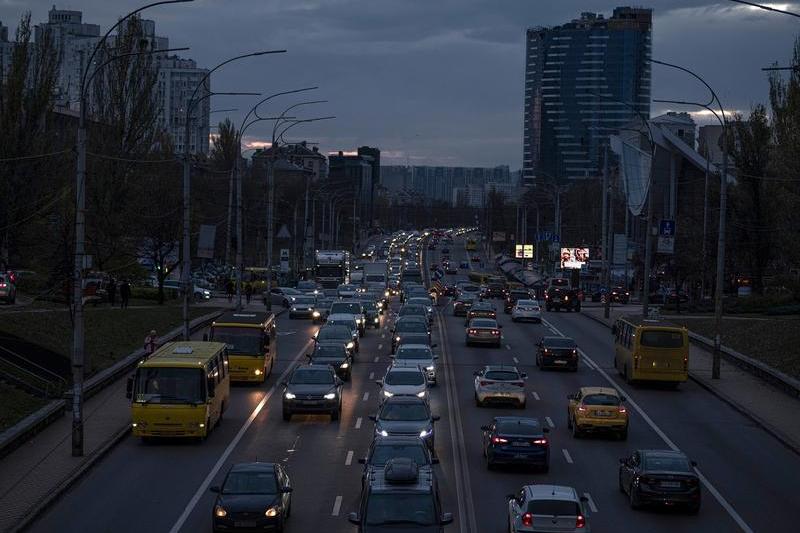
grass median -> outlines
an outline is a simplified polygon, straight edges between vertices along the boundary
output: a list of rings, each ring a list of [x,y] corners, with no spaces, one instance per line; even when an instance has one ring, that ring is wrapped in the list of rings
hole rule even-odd
[[[800,379],[800,318],[732,317],[724,317],[722,324],[722,343],[729,348],[760,361],[792,377]],[[670,322],[683,325],[695,333],[713,339],[714,337],[714,317],[691,318],[681,317],[677,315],[664,316]]]
[[[42,407],[47,403],[47,400],[42,399],[7,384],[0,382],[0,432],[7,429]]]

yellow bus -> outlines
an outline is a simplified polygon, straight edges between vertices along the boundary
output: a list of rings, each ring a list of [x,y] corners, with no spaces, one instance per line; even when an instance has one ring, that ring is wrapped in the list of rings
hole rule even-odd
[[[229,312],[224,314],[212,323],[209,340],[226,344],[228,348],[231,378],[232,382],[252,382],[263,383],[267,377],[271,374],[277,354],[276,346],[277,332],[276,322],[273,314],[256,312]]]
[[[168,342],[147,359],[139,363],[134,376],[128,379],[127,396],[131,398],[132,432],[134,436],[145,438],[156,437],[190,437],[205,438],[214,426],[219,423],[228,404],[230,391],[229,365],[226,345],[222,343],[191,341],[186,342]]]
[[[477,242],[475,239],[469,238],[466,242],[466,250],[469,251],[473,251],[477,250]]]
[[[629,383],[633,381],[654,381],[670,383],[676,386],[688,379],[689,344],[688,332],[685,328],[658,320],[644,319],[640,316],[623,316],[618,319],[612,328],[615,339],[614,367]]]

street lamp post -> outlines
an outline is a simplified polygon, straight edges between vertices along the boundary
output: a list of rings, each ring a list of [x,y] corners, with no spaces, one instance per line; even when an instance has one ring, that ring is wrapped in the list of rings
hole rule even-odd
[[[83,299],[83,272],[85,260],[86,171],[87,133],[86,129],[87,113],[86,91],[88,83],[101,69],[112,61],[120,57],[149,54],[156,51],[139,52],[113,57],[96,67],[89,76],[89,70],[97,53],[105,44],[112,31],[118,28],[128,19],[149,8],[161,5],[177,3],[187,3],[194,0],[165,0],[145,5],[127,14],[112,25],[94,47],[84,67],[80,82],[78,131],[76,140],[77,148],[76,183],[75,239],[73,282],[72,293],[73,321],[72,371],[73,375],[72,408],[72,456],[84,456],[83,410],[83,384],[86,362],[84,328]]]
[[[271,54],[285,53],[287,50],[271,50],[248,53],[236,56],[223,61],[208,71],[198,83],[187,102],[184,119],[184,150],[183,173],[183,219],[182,268],[183,304],[183,340],[190,340],[190,325],[189,302],[192,295],[190,241],[191,243],[190,196],[191,172],[189,145],[190,133],[190,123],[193,107],[201,100],[216,94],[241,95],[259,93],[212,93],[209,89],[204,87],[211,74],[220,68],[229,63],[245,58]],[[198,90],[203,86],[207,92],[198,98]]]

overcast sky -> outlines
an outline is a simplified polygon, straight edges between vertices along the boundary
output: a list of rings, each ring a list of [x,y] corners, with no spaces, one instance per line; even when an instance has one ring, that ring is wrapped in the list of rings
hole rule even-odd
[[[287,54],[249,59],[229,65],[212,79],[217,91],[257,91],[265,94],[312,85],[321,87],[302,98],[285,97],[265,112],[275,112],[302,99],[327,99],[330,103],[306,107],[301,116],[337,115],[336,120],[296,127],[293,132],[319,144],[324,152],[367,145],[380,147],[384,164],[415,164],[489,166],[505,164],[516,170],[521,166],[525,28],[562,24],[589,10],[609,15],[615,6],[627,3],[588,0],[197,0],[190,4],[160,6],[147,11],[144,17],[156,20],[156,33],[169,37],[171,47],[191,46],[187,55],[206,68],[237,54],[264,49],[288,49]],[[789,65],[793,43],[800,30],[798,18],[760,11],[725,0],[638,0],[632,4],[654,8],[653,58],[684,65],[702,74],[718,93],[727,108],[748,112],[753,104],[767,100],[768,83],[760,68],[775,63]],[[104,30],[120,16],[148,2],[144,0],[72,0],[56,4],[59,9],[82,10],[84,22],[100,24]],[[652,97],[672,99],[704,99],[704,88],[684,74],[654,66]],[[45,21],[54,0],[0,0],[0,20],[13,30],[22,11],[31,9],[34,22]],[[216,97],[211,108],[240,108],[230,116],[237,124],[254,98]],[[250,143],[269,138],[269,127],[251,127]],[[771,5],[800,12],[800,2]],[[662,105],[652,104],[653,115],[666,111]],[[215,113],[212,123],[225,116]]]

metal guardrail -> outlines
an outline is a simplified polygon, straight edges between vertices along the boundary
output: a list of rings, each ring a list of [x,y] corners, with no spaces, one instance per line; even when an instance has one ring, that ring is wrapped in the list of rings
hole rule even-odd
[[[30,390],[34,394],[40,395],[47,399],[60,397],[66,389],[67,381],[61,376],[31,361],[25,357],[5,347],[0,347],[1,350],[10,354],[19,361],[24,363],[28,369],[5,358],[0,358],[0,374],[23,388]],[[36,372],[29,369],[34,368]]]

